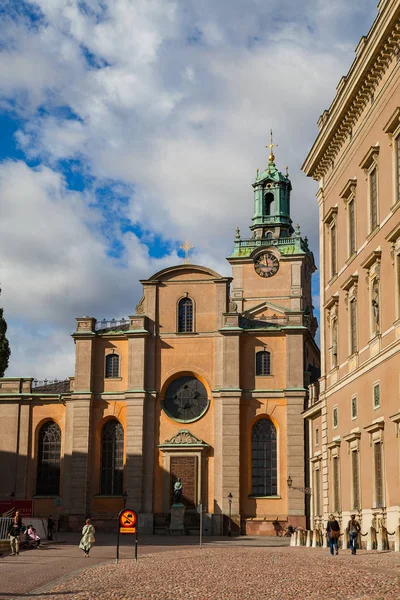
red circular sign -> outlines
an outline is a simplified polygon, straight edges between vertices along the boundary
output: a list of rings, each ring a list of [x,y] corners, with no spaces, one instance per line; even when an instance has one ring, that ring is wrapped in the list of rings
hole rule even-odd
[[[131,510],[127,509],[120,514],[120,526],[126,528],[134,528],[136,524],[137,520],[137,516],[135,512]]]

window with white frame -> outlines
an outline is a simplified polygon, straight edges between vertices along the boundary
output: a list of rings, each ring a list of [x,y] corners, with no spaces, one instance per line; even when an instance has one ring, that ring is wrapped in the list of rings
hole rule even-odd
[[[339,458],[337,455],[332,458],[332,473],[333,495],[332,499],[333,501],[333,511],[340,511],[340,481]]]
[[[319,517],[322,513],[321,506],[321,472],[320,468],[316,468],[314,472],[315,490],[314,503],[314,507],[315,515]]]
[[[380,408],[381,404],[380,395],[380,385],[379,383],[375,383],[373,387],[373,406],[374,410]]]
[[[357,352],[357,303],[354,297],[350,302],[350,354],[352,355]]]
[[[382,446],[382,442],[377,442],[373,444],[374,448],[374,468],[375,490],[375,507],[380,507],[384,506],[383,480],[383,465]]]
[[[338,407],[336,406],[334,407],[333,408],[332,416],[333,422],[333,427],[335,430],[338,426]]]
[[[353,396],[351,399],[351,417],[353,420],[357,418],[358,414],[357,400],[357,396]]]
[[[396,202],[400,202],[400,132],[395,139],[395,145],[394,143],[395,151],[395,194]]]
[[[357,511],[360,507],[360,496],[359,473],[359,452],[356,450],[352,450],[351,453],[352,489],[352,509]]]
[[[369,188],[370,202],[370,232],[374,231],[378,225],[378,179],[377,168],[375,167],[369,175],[369,182],[370,190]]]
[[[355,200],[353,197],[348,204],[348,231],[349,241],[348,239],[349,247],[349,258],[356,252],[356,227],[355,204]]]
[[[379,226],[379,186],[378,161],[380,148],[379,144],[371,146],[361,162],[360,166],[364,171],[368,179],[368,191],[369,231],[372,232]]]
[[[331,277],[334,277],[337,273],[337,229],[336,220],[333,220],[330,229],[330,246],[331,268]]]

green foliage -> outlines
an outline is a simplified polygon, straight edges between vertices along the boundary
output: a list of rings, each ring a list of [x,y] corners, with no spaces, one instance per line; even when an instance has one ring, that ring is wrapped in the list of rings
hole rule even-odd
[[[8,366],[11,353],[8,340],[6,336],[7,324],[3,316],[3,310],[4,309],[0,308],[0,377],[3,377],[6,370]],[[1,287],[0,289],[0,295],[1,293]]]

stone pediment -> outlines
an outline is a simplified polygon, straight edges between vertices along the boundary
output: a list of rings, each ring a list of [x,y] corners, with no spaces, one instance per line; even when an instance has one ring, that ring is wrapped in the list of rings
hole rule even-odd
[[[271,303],[267,301],[255,306],[248,310],[243,313],[243,316],[249,319],[269,320],[267,318],[280,317],[284,317],[288,311],[290,313],[290,309]]]
[[[159,447],[178,447],[180,446],[206,447],[210,446],[192,434],[189,430],[183,429],[170,439],[159,445]]]

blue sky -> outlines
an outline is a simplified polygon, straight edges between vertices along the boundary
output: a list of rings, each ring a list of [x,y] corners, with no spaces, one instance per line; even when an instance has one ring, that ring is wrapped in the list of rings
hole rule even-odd
[[[336,85],[353,60],[355,47],[376,16],[376,0],[302,0],[238,0],[224,1],[134,0],[5,0],[0,7],[0,281],[12,352],[8,376],[64,377],[74,373],[74,347],[70,337],[76,316],[90,314],[100,319],[132,315],[141,294],[138,280],[181,260],[179,246],[187,237],[195,247],[192,262],[206,264],[223,274],[231,274],[225,258],[231,253],[236,225],[245,237],[253,209],[252,187],[256,168],[266,166],[269,128],[273,128],[277,143],[276,162],[282,170],[288,165],[293,186],[291,215],[308,237],[318,261],[316,186],[299,169],[317,133],[316,120],[334,97]],[[314,279],[315,305],[318,301],[318,279]]]

